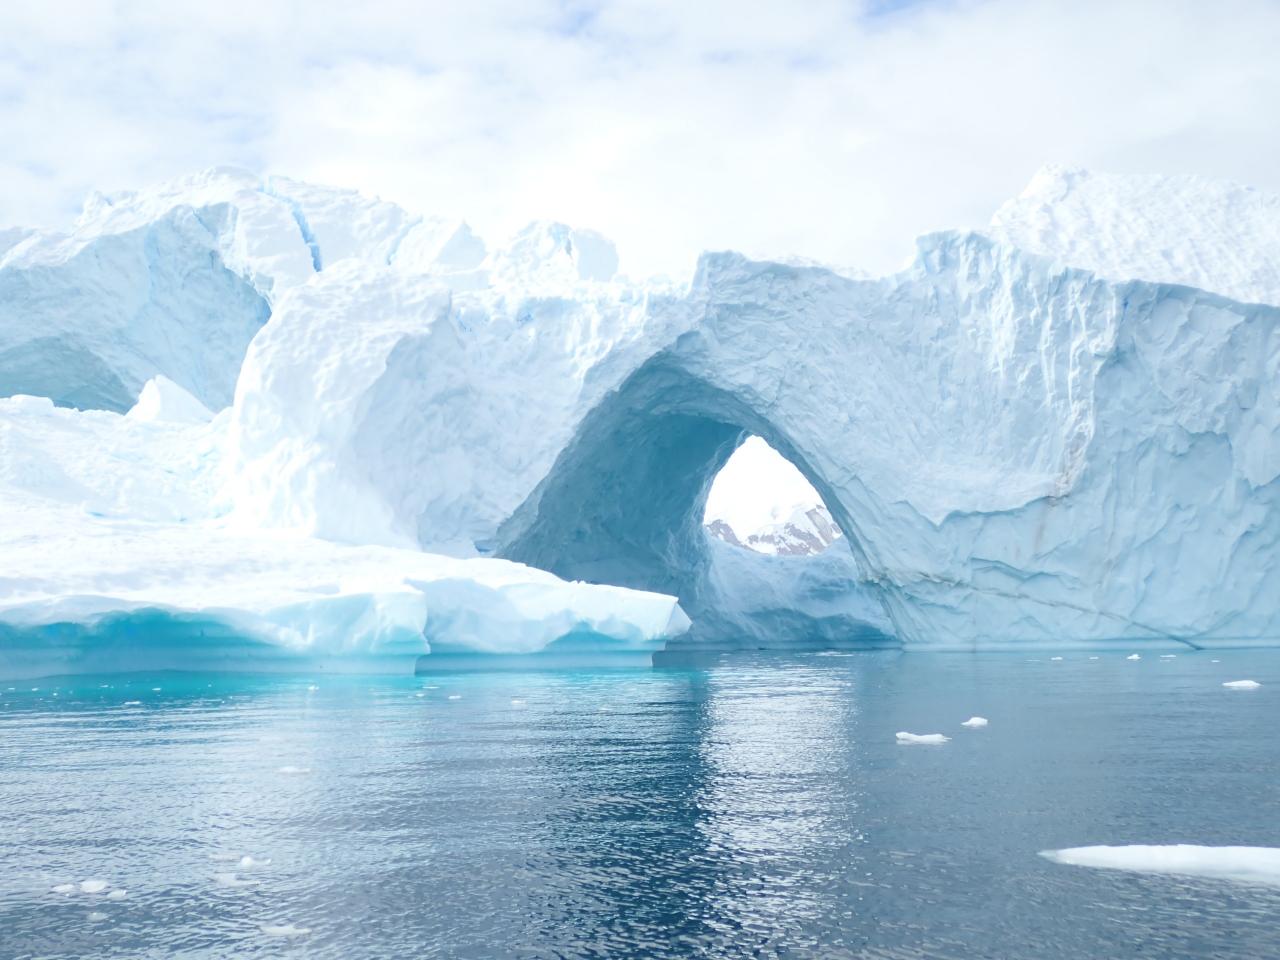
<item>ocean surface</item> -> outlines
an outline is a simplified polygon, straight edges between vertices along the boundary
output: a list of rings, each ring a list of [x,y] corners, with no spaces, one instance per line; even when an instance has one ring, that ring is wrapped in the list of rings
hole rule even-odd
[[[0,683],[0,958],[145,957],[576,957],[1161,958],[1280,956],[1280,887],[1083,868],[1048,862],[1039,851],[1092,844],[1181,843],[1280,846],[1280,652],[1183,652],[1172,658],[1116,651],[1097,654],[856,654],[737,659],[701,669],[443,672],[416,677],[267,677],[165,673]],[[949,735],[941,746],[897,744],[896,731]],[[1257,679],[1258,690],[1226,690],[1223,681]],[[991,721],[981,730],[960,726],[975,713]]]

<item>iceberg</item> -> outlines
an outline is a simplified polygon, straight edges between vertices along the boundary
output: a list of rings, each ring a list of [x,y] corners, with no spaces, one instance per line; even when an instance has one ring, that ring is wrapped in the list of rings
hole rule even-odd
[[[148,382],[138,406],[127,415],[60,408],[47,399],[23,397],[0,400],[0,674],[11,677],[137,669],[297,669],[301,668],[412,669],[418,658],[439,649],[533,655],[565,637],[587,637],[599,650],[647,654],[689,624],[673,597],[563,581],[551,574],[501,559],[455,559],[403,548],[341,544],[281,531],[237,531],[220,522],[211,495],[229,417],[202,418],[197,400],[158,378]]]
[[[525,653],[588,634],[628,649],[899,645],[967,649],[1021,645],[1250,645],[1280,640],[1280,200],[1254,190],[1190,178],[1113,176],[1051,167],[983,228],[925,235],[902,271],[880,278],[711,251],[686,282],[626,277],[610,242],[593,232],[544,221],[491,246],[460,222],[421,216],[353,192],[219,169],[135,193],[93,197],[69,234],[14,230],[0,236],[0,395],[0,531],[0,657],[22,672],[53,655],[69,670],[136,648],[141,636],[183,637],[152,656],[238,656],[237,643],[295,656],[398,657],[430,649]],[[758,555],[714,539],[702,525],[715,476],[750,436],[792,463],[843,537],[816,556]]]
[[[299,529],[313,536],[517,559],[565,577],[678,595],[700,642],[735,644],[753,591],[731,591],[701,522],[711,481],[746,436],[758,436],[798,468],[844,533],[850,565],[837,590],[851,607],[875,607],[862,632],[922,648],[1156,642],[1202,646],[1275,643],[1280,634],[1280,412],[1278,311],[1268,277],[1280,270],[1280,248],[1263,227],[1276,200],[1238,187],[1200,191],[1198,181],[1097,176],[1052,189],[1069,218],[1103,234],[1086,248],[1051,244],[1033,221],[1050,201],[1005,208],[991,228],[924,236],[909,267],[889,277],[853,278],[824,268],[753,261],[733,253],[704,254],[689,286],[608,278],[574,268],[568,244],[526,244],[519,256],[494,253],[468,277],[427,276],[352,260],[289,292],[248,349],[232,413],[233,470],[225,494],[242,523]],[[1158,248],[1133,244],[1129,228],[1165,217],[1166,194],[1196,206]],[[818,584],[829,609],[834,583],[777,569],[772,596]],[[1241,229],[1259,229],[1248,269],[1240,266]],[[822,625],[795,615],[788,637]],[[788,609],[803,610],[810,598],[790,593]]]

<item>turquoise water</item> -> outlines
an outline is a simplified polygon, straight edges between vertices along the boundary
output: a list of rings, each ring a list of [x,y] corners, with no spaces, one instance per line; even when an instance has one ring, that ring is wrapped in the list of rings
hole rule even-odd
[[[1280,888],[1066,867],[1038,857],[1038,850],[1097,843],[1280,844],[1280,654],[1198,653],[1128,662],[1123,656],[885,653],[733,661],[707,669],[445,673],[414,678],[262,677],[162,674],[0,683],[0,957],[786,957],[967,958],[1272,957],[1280,955]],[[941,747],[896,745],[897,730],[951,735]],[[90,878],[109,884],[99,894],[51,892]],[[1227,692],[1220,683],[1245,677],[1263,682],[1258,691]],[[958,725],[973,713],[991,719],[983,731]]]

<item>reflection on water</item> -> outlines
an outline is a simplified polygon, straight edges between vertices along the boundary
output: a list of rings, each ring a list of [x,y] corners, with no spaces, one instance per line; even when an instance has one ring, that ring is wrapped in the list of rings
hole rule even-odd
[[[1045,862],[1038,850],[1093,843],[1186,842],[1280,846],[1279,655],[1257,652],[1124,661],[1124,657],[866,654],[735,661],[709,669],[430,674],[414,678],[252,678],[187,674],[47,680],[0,686],[0,957],[312,956],[316,957],[799,956],[1092,958],[1096,957],[1280,956],[1280,891],[1213,881],[1094,871]],[[942,747],[896,745],[896,730],[951,735]],[[1253,693],[1224,692],[1221,681],[1248,676],[1264,683]],[[975,712],[992,720],[983,731],[959,726]],[[83,880],[105,881],[99,893],[79,892]]]

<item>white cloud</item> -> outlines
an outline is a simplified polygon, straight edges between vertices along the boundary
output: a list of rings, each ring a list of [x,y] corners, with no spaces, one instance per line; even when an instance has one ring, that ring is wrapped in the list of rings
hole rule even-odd
[[[543,215],[600,229],[615,238],[632,270],[685,270],[701,248],[733,247],[760,254],[794,254],[875,268],[895,265],[909,253],[912,236],[931,229],[981,222],[1043,162],[1060,161],[1121,170],[1195,171],[1279,190],[1280,5],[1264,0],[1208,4],[1175,0],[988,0],[981,2],[862,3],[622,2],[304,3],[265,0],[198,5],[124,1],[0,6],[0,221],[56,224],[68,220],[89,188],[123,189],[219,162],[360,187],[420,209],[467,217],[483,232],[502,232]]]

